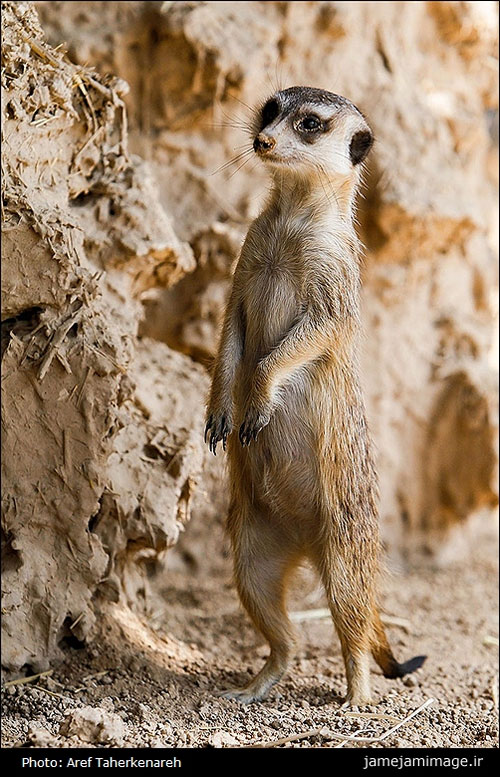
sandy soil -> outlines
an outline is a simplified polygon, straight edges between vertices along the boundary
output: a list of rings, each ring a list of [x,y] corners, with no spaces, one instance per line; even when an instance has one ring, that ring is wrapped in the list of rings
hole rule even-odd
[[[497,743],[497,582],[496,541],[481,539],[467,565],[455,563],[442,570],[423,562],[409,572],[393,572],[384,598],[385,614],[403,620],[388,629],[395,652],[401,659],[424,653],[429,656],[424,666],[415,674],[398,681],[385,680],[374,665],[372,675],[375,704],[362,710],[343,711],[340,707],[346,686],[338,642],[328,619],[311,619],[298,622],[299,650],[287,676],[265,702],[247,707],[215,696],[216,690],[244,683],[258,670],[267,652],[239,606],[227,558],[214,558],[210,574],[196,575],[181,571],[171,572],[161,593],[162,605],[156,600],[149,605],[152,632],[127,610],[113,604],[101,622],[101,636],[91,647],[68,647],[66,661],[49,676],[29,684],[3,687],[3,744],[65,747],[74,745],[159,747],[163,746],[230,747],[269,742],[311,731],[319,732],[282,745],[288,747],[495,747]],[[309,583],[306,576],[290,601],[292,611],[324,607],[320,591]],[[343,741],[338,735],[376,737],[391,728],[430,698],[435,701],[381,743]]]

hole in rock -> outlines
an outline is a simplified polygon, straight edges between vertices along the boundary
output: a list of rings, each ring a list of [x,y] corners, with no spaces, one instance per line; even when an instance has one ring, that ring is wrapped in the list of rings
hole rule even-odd
[[[24,336],[37,327],[40,322],[40,315],[44,309],[40,307],[33,307],[23,311],[14,317],[6,319],[1,323],[1,353],[2,359],[10,340],[11,332],[20,338]]]

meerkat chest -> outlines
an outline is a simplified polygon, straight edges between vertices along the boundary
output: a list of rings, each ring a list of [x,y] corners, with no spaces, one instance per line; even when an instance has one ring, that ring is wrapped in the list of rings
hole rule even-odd
[[[304,259],[302,242],[293,230],[275,229],[261,236],[259,243],[255,248],[248,274],[248,281],[245,285],[245,308],[247,327],[247,344],[249,349],[258,355],[277,344],[297,319],[304,307]]]

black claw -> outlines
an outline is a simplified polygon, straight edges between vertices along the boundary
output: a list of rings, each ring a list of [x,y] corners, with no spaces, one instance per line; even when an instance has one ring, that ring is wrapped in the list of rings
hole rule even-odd
[[[258,431],[252,430],[243,425],[240,429],[239,436],[240,442],[243,447],[248,447],[252,440],[256,440]]]
[[[205,444],[208,438],[209,450],[216,456],[217,443],[222,442],[223,450],[226,450],[227,446],[227,439],[232,430],[227,420],[227,416],[223,415],[219,418],[213,414],[211,414],[208,419],[205,427],[204,438]]]
[[[253,425],[246,420],[241,426],[239,432],[239,438],[240,442],[243,447],[249,446],[252,441],[256,441],[258,436],[262,430],[262,426]]]
[[[222,442],[223,450],[226,450],[227,444],[227,439],[231,431],[230,425],[228,423],[226,415],[221,416],[220,419],[212,414],[208,418],[205,428],[204,437],[205,444],[208,440],[209,449],[215,456],[217,452],[217,443]]]
[[[206,444],[207,440],[207,435],[210,428],[211,428],[213,417],[211,414],[209,418],[207,421],[204,433],[204,441]]]

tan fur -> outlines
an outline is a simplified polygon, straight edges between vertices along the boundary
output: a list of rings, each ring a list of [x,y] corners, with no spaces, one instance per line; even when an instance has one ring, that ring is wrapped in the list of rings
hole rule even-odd
[[[235,579],[241,600],[256,626],[268,640],[271,650],[268,662],[247,688],[225,693],[244,702],[262,699],[285,671],[293,651],[294,636],[285,608],[286,581],[300,562],[309,558],[321,577],[342,648],[348,684],[347,702],[358,705],[370,702],[369,654],[389,670],[396,664],[385,637],[375,604],[380,552],[376,501],[377,489],[356,357],[359,316],[359,246],[353,225],[353,203],[359,179],[358,168],[351,166],[348,174],[305,167],[295,171],[289,163],[273,167],[273,189],[267,206],[249,229],[235,273],[215,367],[207,415],[214,453],[218,440],[228,438],[231,502],[227,525],[234,556]],[[273,134],[283,146],[286,126]],[[241,426],[248,445],[241,444],[237,433]]]

